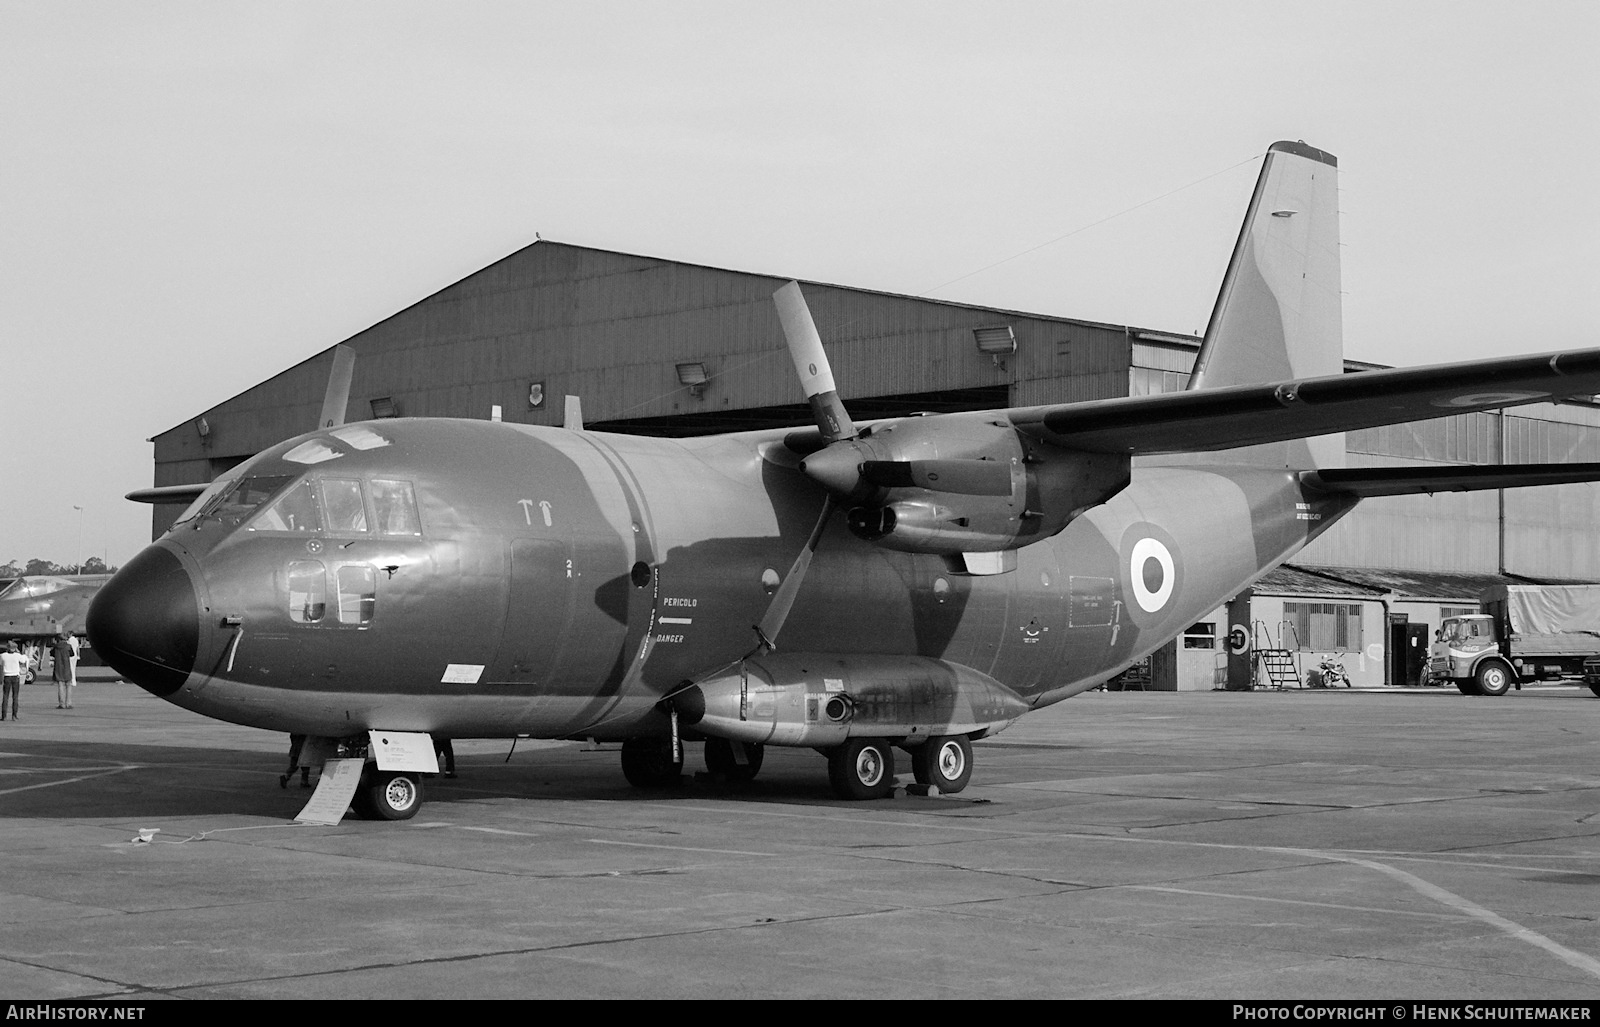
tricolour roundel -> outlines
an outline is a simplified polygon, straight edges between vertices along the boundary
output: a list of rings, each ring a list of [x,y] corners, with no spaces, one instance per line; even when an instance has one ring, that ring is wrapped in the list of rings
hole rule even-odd
[[[1175,596],[1180,593],[1183,574],[1180,548],[1170,534],[1152,523],[1138,522],[1125,531],[1120,547],[1124,594],[1128,600],[1128,611],[1135,622],[1147,624],[1162,618],[1171,607]]]

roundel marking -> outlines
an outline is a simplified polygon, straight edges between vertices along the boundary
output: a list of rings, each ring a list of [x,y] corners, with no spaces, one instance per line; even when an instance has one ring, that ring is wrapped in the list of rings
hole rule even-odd
[[[809,363],[808,366],[808,371],[810,375],[815,376],[817,373],[817,367],[815,363]]]
[[[1230,629],[1228,637],[1230,651],[1236,655],[1241,655],[1249,651],[1251,639],[1249,631],[1244,624],[1233,624]]]
[[[1130,582],[1135,600],[1145,613],[1155,613],[1163,609],[1171,597],[1174,589],[1176,569],[1171,553],[1163,543],[1153,537],[1143,537],[1132,547],[1129,564]]]
[[[1514,391],[1508,390],[1465,394],[1433,401],[1434,406],[1465,408],[1508,404],[1540,399],[1548,397],[1550,393],[1538,391]]]

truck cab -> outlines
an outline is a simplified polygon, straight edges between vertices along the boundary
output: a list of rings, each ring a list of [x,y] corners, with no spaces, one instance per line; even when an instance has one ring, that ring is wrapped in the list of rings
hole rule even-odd
[[[1445,619],[1430,649],[1429,671],[1434,680],[1451,680],[1464,695],[1502,695],[1518,682],[1514,669],[1505,657],[1495,618],[1488,614],[1468,614]]]

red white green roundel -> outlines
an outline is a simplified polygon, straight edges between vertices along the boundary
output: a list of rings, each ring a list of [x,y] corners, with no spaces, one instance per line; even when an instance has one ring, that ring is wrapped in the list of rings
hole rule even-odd
[[[1181,551],[1171,535],[1154,524],[1141,522],[1128,527],[1120,544],[1121,561],[1120,573],[1123,583],[1126,609],[1136,624],[1146,625],[1159,621],[1171,609],[1181,589],[1183,574]]]

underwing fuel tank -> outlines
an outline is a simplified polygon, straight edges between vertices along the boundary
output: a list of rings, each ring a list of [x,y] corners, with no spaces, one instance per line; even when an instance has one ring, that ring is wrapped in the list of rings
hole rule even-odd
[[[960,664],[924,657],[798,653],[772,653],[746,658],[704,677],[672,699],[681,723],[713,736],[744,742],[817,747],[834,746],[853,736],[916,740],[933,736],[966,735],[977,737],[1000,730],[1031,708],[1020,696],[985,674]]]

